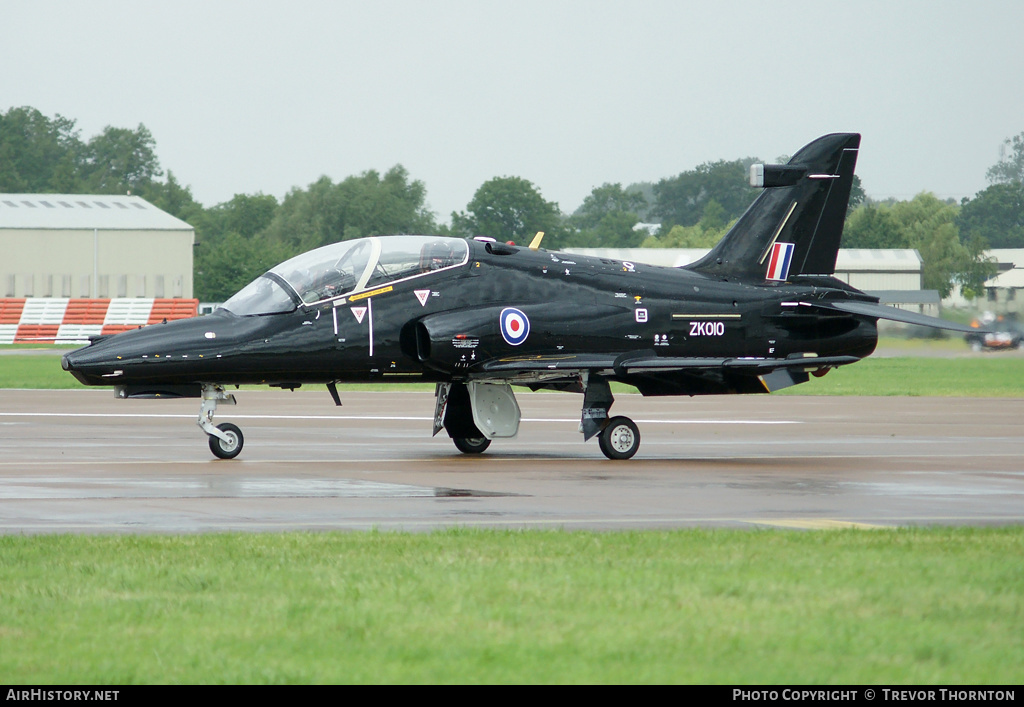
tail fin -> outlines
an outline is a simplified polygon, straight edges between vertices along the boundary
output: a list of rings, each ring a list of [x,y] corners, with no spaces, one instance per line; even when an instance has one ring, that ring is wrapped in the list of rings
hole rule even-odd
[[[733,227],[705,257],[685,268],[708,275],[758,281],[771,280],[784,281],[796,275],[831,275],[834,270],[852,184],[860,138],[859,134],[847,133],[826,135],[807,145],[794,155],[786,165],[754,165],[751,169],[751,184],[765,188]]]

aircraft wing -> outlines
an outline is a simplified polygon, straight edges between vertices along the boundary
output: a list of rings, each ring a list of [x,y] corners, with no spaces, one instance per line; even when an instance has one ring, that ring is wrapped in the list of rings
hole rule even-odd
[[[691,369],[726,369],[758,375],[780,369],[798,369],[831,367],[853,363],[861,359],[855,356],[838,356],[820,357],[808,354],[786,358],[742,357],[660,357],[649,351],[636,351],[615,356],[595,354],[540,355],[498,359],[483,363],[475,369],[474,373],[495,375],[536,372],[568,372],[610,370],[619,375],[648,372],[664,372]]]
[[[474,373],[493,374],[501,374],[523,372],[536,372],[553,371],[576,372],[584,370],[597,370],[614,369],[617,356],[600,354],[554,354],[552,355],[532,355],[501,358],[485,362],[475,367]]]
[[[620,366],[625,372],[638,372],[695,369],[720,368],[759,374],[765,373],[780,369],[815,369],[849,364],[861,360],[855,356],[839,356],[821,357],[810,355],[803,355],[784,359],[755,357],[709,358],[659,357],[632,359],[623,362]]]

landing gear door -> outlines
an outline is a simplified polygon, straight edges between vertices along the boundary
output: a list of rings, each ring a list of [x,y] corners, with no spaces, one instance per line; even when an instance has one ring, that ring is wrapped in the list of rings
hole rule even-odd
[[[467,384],[469,392],[474,423],[487,439],[502,438],[511,438],[517,436],[521,412],[510,385],[471,382]]]

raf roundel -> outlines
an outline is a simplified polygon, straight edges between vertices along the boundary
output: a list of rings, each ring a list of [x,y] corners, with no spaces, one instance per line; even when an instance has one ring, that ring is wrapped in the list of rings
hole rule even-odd
[[[530,323],[524,312],[514,308],[504,308],[500,314],[500,325],[501,333],[505,341],[510,345],[517,346],[525,342],[529,334],[530,328]]]

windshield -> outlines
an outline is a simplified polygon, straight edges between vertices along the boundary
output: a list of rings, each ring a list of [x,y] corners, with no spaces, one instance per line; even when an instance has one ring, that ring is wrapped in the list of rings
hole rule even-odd
[[[241,316],[292,311],[300,302],[311,304],[400,280],[423,276],[436,271],[464,265],[468,260],[468,244],[462,239],[430,236],[387,236],[344,241],[312,250],[282,263],[255,280],[225,303],[222,307]]]
[[[291,293],[266,274],[259,277],[233,296],[220,307],[240,316],[282,313],[294,310],[296,305]]]

